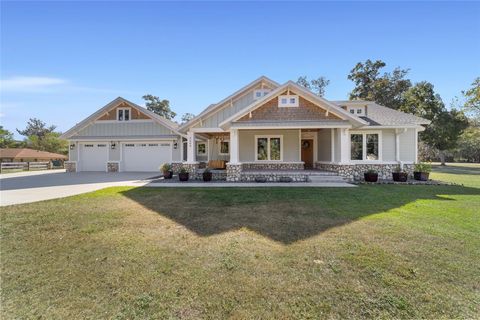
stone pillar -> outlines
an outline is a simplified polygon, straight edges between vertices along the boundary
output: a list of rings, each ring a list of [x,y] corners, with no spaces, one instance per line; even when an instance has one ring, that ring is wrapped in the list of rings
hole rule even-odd
[[[195,133],[190,131],[187,134],[187,163],[193,164],[196,163],[196,146]]]
[[[77,170],[76,165],[77,165],[76,161],[65,161],[64,164],[64,166],[66,170],[66,172],[76,172]]]
[[[226,165],[226,169],[227,173],[226,180],[232,182],[236,182],[240,181],[240,178],[242,170],[242,165],[238,163],[234,164],[235,163],[227,163]]]
[[[231,129],[230,132],[230,159],[229,163],[232,164],[239,164],[239,134],[238,129]]]

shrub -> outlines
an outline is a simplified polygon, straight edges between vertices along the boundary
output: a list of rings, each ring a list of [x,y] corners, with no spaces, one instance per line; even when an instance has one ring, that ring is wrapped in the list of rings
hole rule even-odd
[[[427,173],[431,172],[432,166],[431,168],[431,164],[427,163],[420,162],[422,163],[416,163],[414,167],[414,171],[417,172],[423,172]]]

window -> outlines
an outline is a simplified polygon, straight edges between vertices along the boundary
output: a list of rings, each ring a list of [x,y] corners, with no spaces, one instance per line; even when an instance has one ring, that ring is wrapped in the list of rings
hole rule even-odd
[[[106,147],[106,144],[97,144],[97,147]]]
[[[380,133],[351,133],[350,138],[351,161],[376,161],[381,160],[381,153],[380,144],[381,138]]]
[[[362,114],[362,109],[357,109],[357,114]]]
[[[198,143],[197,146],[197,155],[205,155],[206,153],[206,144],[204,143]]]
[[[92,147],[95,145],[91,144],[85,144],[84,147]]]
[[[297,95],[282,95],[280,96],[279,97],[279,107],[298,107],[299,105],[299,99]]]
[[[219,150],[220,148],[219,154],[222,155],[228,155],[229,153],[229,141],[220,141],[219,145],[220,143]]]
[[[130,108],[120,108],[118,109],[117,110],[117,120],[120,121],[129,121],[130,119]]]
[[[149,144],[150,147],[154,147],[158,146],[158,144]]]
[[[351,114],[354,114],[355,112],[355,110],[353,109],[351,109],[349,110]]]
[[[254,100],[255,100],[259,99],[268,94],[270,90],[266,89],[257,89],[259,90],[254,90]]]
[[[256,161],[282,161],[282,136],[256,136]]]
[[[134,147],[134,144],[125,144],[126,147]]]

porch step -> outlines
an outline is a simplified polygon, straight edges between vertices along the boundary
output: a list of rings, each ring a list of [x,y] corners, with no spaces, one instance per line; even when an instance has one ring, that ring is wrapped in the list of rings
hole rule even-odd
[[[336,175],[311,175],[308,177],[310,182],[317,183],[342,183],[346,182],[344,178],[340,176]]]

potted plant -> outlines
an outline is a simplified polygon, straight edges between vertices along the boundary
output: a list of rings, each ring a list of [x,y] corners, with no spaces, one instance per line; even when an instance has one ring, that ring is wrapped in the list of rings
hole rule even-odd
[[[428,181],[429,177],[429,173],[431,172],[431,165],[427,163],[416,163],[414,169],[414,178],[415,180],[424,181]]]
[[[399,167],[393,172],[392,173],[393,181],[398,182],[406,182],[408,178],[408,173]]]
[[[203,181],[208,182],[212,180],[212,173],[210,169],[210,168],[207,167],[204,171],[202,175],[203,175]]]
[[[188,181],[189,179],[189,172],[183,167],[182,167],[179,172],[178,177],[179,175],[179,180],[182,181]]]
[[[377,182],[378,178],[378,172],[372,169],[370,169],[364,173],[364,178],[366,182]]]
[[[168,163],[164,163],[160,168],[160,169],[163,173],[164,180],[165,179],[172,179],[173,175],[172,166]]]

